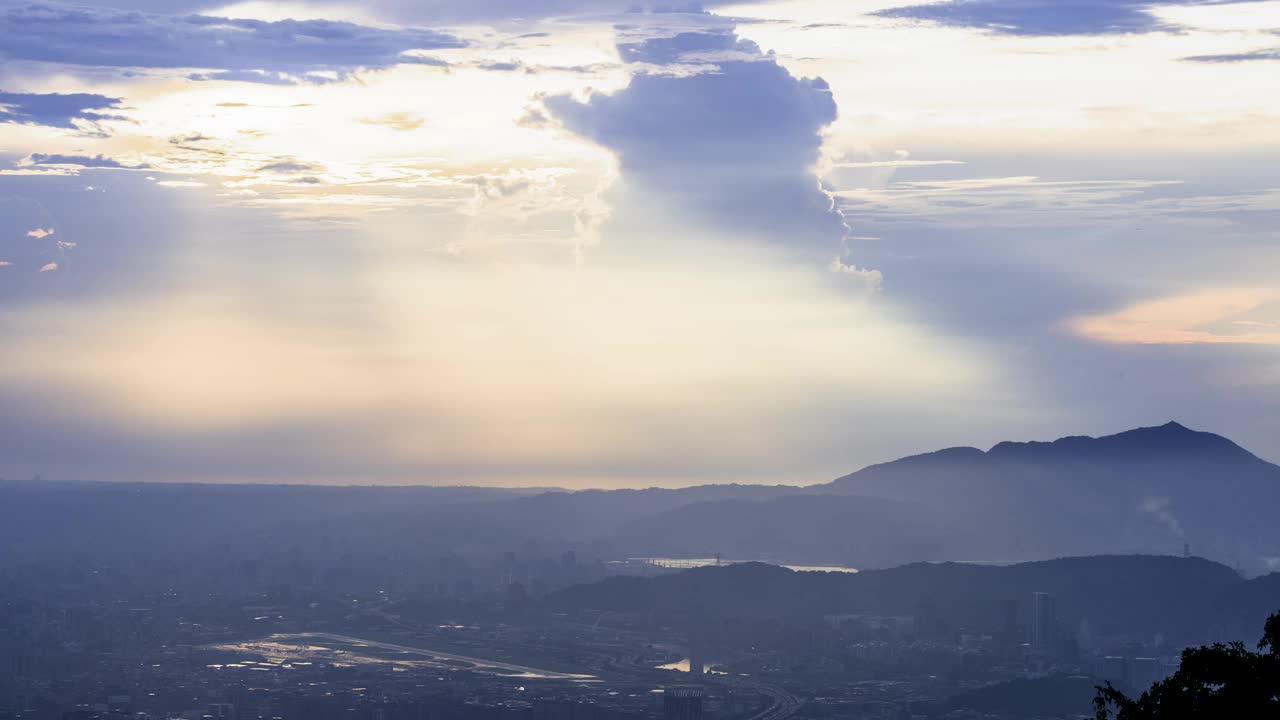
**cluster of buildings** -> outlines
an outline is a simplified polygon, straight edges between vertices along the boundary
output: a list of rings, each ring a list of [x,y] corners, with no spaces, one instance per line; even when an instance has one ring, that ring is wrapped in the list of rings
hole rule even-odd
[[[1113,643],[1061,622],[1057,598],[1046,592],[1005,603],[991,627],[965,628],[948,626],[945,603],[924,598],[898,616],[851,615],[723,621],[710,609],[689,628],[643,612],[631,614],[549,613],[536,607],[536,597],[563,583],[591,581],[609,573],[602,563],[580,561],[571,551],[552,557],[508,552],[487,568],[443,558],[415,585],[388,577],[347,576],[347,566],[288,551],[272,558],[228,561],[203,584],[150,568],[131,576],[106,567],[63,568],[52,562],[0,583],[0,720],[677,720],[805,720],[930,717],[931,708],[953,694],[1013,679],[1077,673],[1132,689],[1157,681],[1176,668],[1175,650],[1152,643]],[[318,660],[280,653],[227,650],[241,640],[319,631],[441,648],[461,656],[507,655],[511,663],[546,663],[590,678],[566,679],[487,671],[459,660],[419,664],[391,653],[367,662],[341,648]],[[785,708],[749,686],[747,678],[784,686],[804,703]],[[655,669],[686,658],[690,674]],[[140,588],[132,577],[153,579]]]

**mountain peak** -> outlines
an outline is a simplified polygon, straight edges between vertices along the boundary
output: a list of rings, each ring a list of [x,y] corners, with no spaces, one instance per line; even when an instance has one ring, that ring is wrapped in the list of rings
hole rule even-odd
[[[1075,461],[1098,462],[1125,461],[1156,461],[1170,458],[1256,461],[1261,462],[1258,458],[1227,438],[1212,433],[1193,430],[1176,421],[1171,421],[1159,426],[1143,427],[1101,437],[1077,436],[1066,437],[1050,442],[1002,442],[993,447],[987,455],[994,459],[1057,463]]]
[[[939,468],[958,470],[963,466],[971,469],[1001,463],[1058,466],[1077,464],[1112,464],[1123,465],[1154,463],[1168,461],[1230,463],[1237,467],[1248,465],[1274,467],[1223,436],[1191,429],[1173,420],[1162,425],[1138,428],[1106,436],[1067,436],[1052,441],[1000,442],[985,452],[975,448],[952,448],[906,457],[886,463],[871,466],[833,481],[832,485],[852,487],[871,474],[890,472],[910,473]],[[814,489],[828,486],[818,484]]]

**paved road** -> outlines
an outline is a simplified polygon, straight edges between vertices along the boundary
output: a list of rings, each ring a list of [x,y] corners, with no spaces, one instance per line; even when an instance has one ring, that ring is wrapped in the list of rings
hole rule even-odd
[[[770,705],[749,716],[744,720],[784,720],[794,715],[801,705],[800,699],[784,689],[780,687],[746,677],[725,677],[705,676],[704,681],[721,683],[735,687],[752,691],[769,697]]]
[[[698,676],[671,671],[659,671],[653,668],[639,666],[625,659],[615,659],[606,666],[632,676],[652,678],[660,684],[710,684],[724,685],[740,690],[757,693],[768,697],[770,701],[768,705],[742,720],[785,720],[795,714],[801,705],[801,700],[783,688],[748,676],[736,675],[709,674]]]

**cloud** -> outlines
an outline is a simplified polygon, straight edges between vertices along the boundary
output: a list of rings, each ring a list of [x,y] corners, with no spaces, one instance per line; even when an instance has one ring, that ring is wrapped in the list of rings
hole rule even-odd
[[[77,7],[55,4],[34,3],[10,7],[0,12],[0,36],[4,36],[4,52],[7,60],[23,60],[98,67],[141,68],[187,68],[217,70],[200,79],[245,80],[257,82],[282,82],[288,79],[324,79],[315,73],[336,73],[340,76],[359,69],[382,68],[416,60],[402,56],[408,51],[461,47],[466,43],[450,34],[424,29],[386,29],[328,20],[264,20],[219,18],[202,15],[169,15],[102,8]]]
[[[1115,312],[1074,318],[1066,322],[1067,330],[1086,339],[1111,344],[1157,345],[1162,344],[1223,344],[1280,345],[1280,332],[1253,329],[1271,325],[1266,321],[1240,317],[1249,313],[1270,312],[1273,318],[1280,318],[1280,291],[1265,289],[1217,289],[1143,302]],[[1251,321],[1241,325],[1241,320]]]
[[[84,168],[129,169],[146,169],[150,167],[148,164],[128,165],[101,154],[94,156],[35,153],[28,157],[29,164],[41,166],[49,165],[64,166],[72,166]]]
[[[26,124],[69,129],[83,129],[87,125],[106,120],[123,120],[122,116],[97,111],[118,108],[122,99],[87,93],[61,94],[56,93],[38,94],[0,92],[0,123]]]
[[[1169,497],[1161,496],[1145,498],[1137,507],[1140,512],[1151,515],[1167,529],[1174,537],[1185,538],[1185,533],[1176,515],[1171,508],[1172,502]]]
[[[313,164],[294,161],[278,161],[258,167],[257,172],[266,172],[290,174],[295,173],[314,172],[324,169]]]
[[[47,229],[43,228],[36,228],[26,233],[26,237],[27,237],[39,240],[52,235],[55,234],[55,230],[51,228]]]
[[[401,0],[373,0],[368,5],[379,9],[383,14],[401,21],[411,21],[484,22],[514,20],[526,23],[536,19],[590,14],[701,13],[708,7],[741,4],[741,0],[708,0],[694,1],[678,0],[671,2],[644,0],[424,0],[407,4]],[[536,38],[539,33],[525,33]]]
[[[43,273],[55,271],[59,270],[59,264],[55,262],[50,262],[45,264],[40,268],[38,272]]]
[[[620,43],[619,54],[637,70],[626,87],[612,94],[595,93],[583,102],[564,94],[545,99],[547,113],[566,128],[610,150],[618,157],[625,196],[617,204],[619,213],[631,213],[629,220],[615,214],[615,224],[648,225],[659,221],[649,202],[661,208],[662,217],[670,215],[725,237],[762,241],[826,264],[839,249],[848,227],[813,173],[819,159],[824,129],[836,119],[837,107],[827,83],[819,78],[797,78],[752,42],[739,38],[732,30],[708,29]]]
[[[1234,212],[1240,210],[1267,210],[1280,200],[1274,193],[1264,192],[1214,196],[1170,195],[1182,187],[1182,181],[1135,179],[1055,180],[1026,176],[893,182],[882,188],[851,188],[834,192],[843,210],[874,221],[961,227],[1069,227],[1133,221],[1137,218],[1174,218],[1196,213]]]
[[[437,57],[423,54],[419,52],[410,51],[401,56],[400,62],[404,64],[413,64],[430,66],[435,67],[450,67],[450,63]]]
[[[896,159],[894,160],[870,161],[855,161],[834,163],[831,167],[841,169],[895,168],[910,168],[955,165],[964,165],[964,161],[946,160],[926,160]]]
[[[618,51],[624,62],[660,65],[671,65],[691,62],[693,56],[725,55],[738,52],[738,59],[763,59],[763,54],[757,44],[739,38],[733,31],[721,30],[679,32],[671,35],[653,37],[636,41],[619,43]]]
[[[199,82],[219,81],[226,82],[242,82],[269,85],[284,86],[295,85],[299,83],[299,78],[284,72],[257,70],[230,70],[208,73],[196,73],[189,75],[188,79]],[[320,83],[328,80],[320,79]]]
[[[1170,0],[1159,3],[1148,0],[948,0],[941,2],[905,6],[879,11],[873,14],[881,17],[929,21],[949,26],[974,28],[1007,35],[1046,36],[1127,34],[1174,30],[1178,27],[1164,22],[1151,12],[1156,6],[1219,4],[1230,4],[1249,0]]]
[[[109,0],[114,6],[150,10],[161,9],[175,12],[180,10],[209,12],[213,14],[269,20],[339,17],[354,22],[441,23],[456,24],[516,21],[521,28],[541,19],[566,16],[682,12],[702,12],[703,8],[743,4],[743,0],[489,0],[366,0],[360,3],[338,3],[313,0],[244,0],[225,4],[188,0]],[[546,36],[545,32],[525,32],[524,37]]]
[[[481,69],[490,71],[507,72],[511,72],[527,70],[526,66],[518,60],[511,60],[509,61],[496,61],[482,62],[477,66]]]
[[[864,288],[870,292],[878,292],[882,286],[883,277],[881,271],[860,268],[855,265],[845,263],[839,258],[833,258],[828,268],[833,272],[850,278],[862,284]]]
[[[384,126],[399,131],[409,131],[418,129],[425,124],[425,117],[409,112],[393,112],[377,116],[358,119],[362,124]]]
[[[1212,63],[1220,64],[1265,61],[1275,61],[1280,60],[1280,49],[1263,49],[1247,52],[1191,56],[1182,59],[1189,62]]]

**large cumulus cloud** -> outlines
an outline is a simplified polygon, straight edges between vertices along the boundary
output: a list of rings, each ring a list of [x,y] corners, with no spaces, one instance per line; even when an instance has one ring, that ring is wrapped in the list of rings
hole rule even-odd
[[[612,94],[593,94],[583,102],[568,96],[549,97],[545,103],[551,115],[570,130],[613,151],[618,159],[626,193],[658,201],[666,213],[728,236],[766,242],[825,263],[840,253],[847,226],[828,193],[821,188],[813,170],[820,157],[824,129],[837,118],[837,105],[826,82],[819,78],[797,78],[755,44],[726,29],[707,29],[620,43],[620,55],[638,69],[626,88]]]

